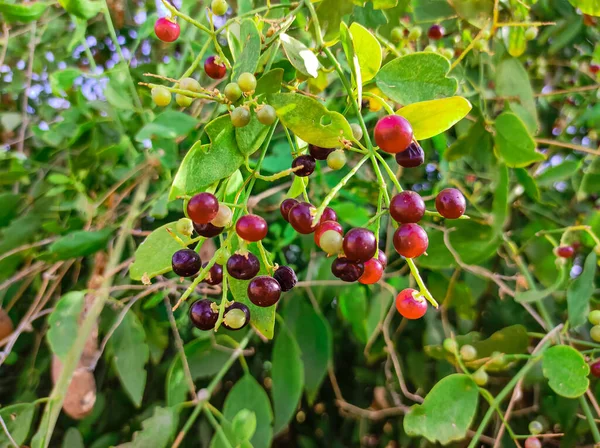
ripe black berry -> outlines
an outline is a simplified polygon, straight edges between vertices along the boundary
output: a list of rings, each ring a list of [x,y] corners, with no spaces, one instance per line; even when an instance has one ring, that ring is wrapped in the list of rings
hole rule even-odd
[[[319,225],[320,224],[327,221],[337,221],[338,218],[336,213],[332,208],[328,207],[326,207],[323,212],[319,221]]]
[[[195,301],[191,306],[189,312],[189,316],[192,323],[198,329],[206,331],[213,329],[218,318],[218,312],[215,311],[212,306],[213,302],[207,299]]]
[[[444,36],[445,30],[441,25],[435,24],[429,28],[428,33],[428,37],[433,40],[438,40],[442,38]]]
[[[309,147],[309,152],[312,157],[317,160],[326,160],[328,155],[336,149],[334,148],[325,148],[310,144]]]
[[[372,258],[375,254],[377,250],[377,244],[375,236],[373,232],[364,228],[354,228],[347,232],[343,240],[343,249],[346,257],[351,260],[364,262]]]
[[[289,222],[289,213],[292,208],[293,207],[298,204],[298,201],[294,199],[288,198],[283,201],[280,205],[280,212],[283,218],[288,222]]]
[[[198,224],[194,222],[193,225],[195,231],[201,236],[208,238],[214,237],[222,233],[225,227],[217,227],[210,223],[202,224]]]
[[[423,164],[425,156],[422,148],[417,142],[413,142],[409,145],[408,149],[395,155],[396,162],[401,166],[405,168],[412,168],[417,167]]]
[[[301,155],[293,160],[292,164],[292,168],[294,168],[302,166],[303,167],[293,172],[298,176],[305,177],[311,175],[314,171],[316,164],[315,158],[309,155]]]
[[[426,209],[424,201],[419,194],[413,191],[407,191],[409,190],[398,193],[391,199],[389,209],[390,214],[395,221],[402,223],[416,223],[420,221],[424,215]]]
[[[215,263],[209,270],[207,275],[204,280],[207,284],[212,285],[217,285],[222,283],[223,277],[223,268],[219,263]],[[202,268],[205,268],[208,262],[202,264]]]
[[[248,286],[247,292],[249,300],[255,305],[261,307],[268,307],[277,303],[281,295],[281,286],[273,277],[265,276],[258,276],[251,280]]]
[[[227,260],[227,271],[233,278],[241,280],[248,280],[256,276],[260,269],[260,264],[258,259],[253,253],[247,253],[246,255],[238,254],[234,254]]]
[[[296,284],[298,280],[296,274],[293,269],[288,266],[281,266],[274,272],[273,277],[280,285],[282,291],[286,292],[292,289]]]
[[[305,234],[311,234],[316,228],[316,226],[312,226],[313,214],[316,210],[315,207],[308,203],[304,202],[297,204],[290,209],[288,216],[289,222],[298,233]]]
[[[364,271],[364,264],[361,262],[352,261],[345,257],[341,257],[335,259],[332,264],[331,270],[334,276],[346,282],[355,282],[363,275]]]
[[[557,256],[561,257],[562,258],[572,258],[575,252],[574,246],[566,245],[564,246],[560,246],[555,249]]]
[[[267,234],[268,230],[268,226],[265,220],[260,216],[252,214],[248,214],[239,218],[236,224],[236,232],[239,237],[247,241],[254,242],[262,240]]]
[[[245,327],[250,321],[250,311],[248,307],[244,304],[237,302],[235,302],[225,309],[224,315],[223,326],[230,330],[239,330]]]
[[[189,249],[181,249],[174,253],[172,257],[172,270],[178,275],[182,277],[189,277],[198,273],[202,263],[199,254],[193,250]]]

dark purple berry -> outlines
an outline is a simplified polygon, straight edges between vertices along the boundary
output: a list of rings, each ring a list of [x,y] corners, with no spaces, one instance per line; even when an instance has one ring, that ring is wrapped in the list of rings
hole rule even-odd
[[[357,281],[363,275],[364,271],[364,264],[361,262],[352,261],[345,257],[341,257],[335,259],[332,264],[331,270],[334,276],[346,282],[353,282]]]
[[[351,260],[363,262],[373,258],[377,250],[377,242],[373,232],[364,228],[353,228],[345,234],[343,242],[343,250],[346,257]]]
[[[315,207],[310,204],[305,202],[300,202],[290,209],[288,216],[290,225],[300,234],[309,234],[314,232],[317,226],[312,226],[313,214],[316,210]]]
[[[281,295],[281,286],[273,277],[265,276],[258,276],[251,280],[248,286],[247,292],[249,300],[255,305],[261,307],[269,307],[277,303]]]
[[[293,160],[292,164],[292,168],[295,168],[301,166],[303,167],[295,171],[294,170],[294,174],[301,177],[306,177],[310,175],[314,172],[316,164],[315,158],[309,155],[302,155]]]
[[[189,312],[189,316],[192,323],[198,329],[206,331],[213,329],[218,319],[218,312],[213,309],[213,302],[207,299],[195,301],[191,306]]]
[[[422,148],[417,142],[413,142],[409,145],[408,149],[395,155],[396,162],[401,166],[405,168],[412,168],[417,167],[423,164],[425,156]]]
[[[193,226],[196,232],[201,236],[208,238],[214,237],[222,233],[225,227],[215,227],[212,223],[202,224],[198,224],[194,222]]]
[[[391,199],[389,209],[390,214],[394,220],[400,223],[416,223],[420,221],[424,215],[426,210],[425,203],[419,194],[413,191],[406,190],[397,194]]]
[[[227,272],[234,278],[240,280],[247,280],[251,279],[257,275],[260,269],[260,264],[258,259],[253,253],[247,253],[246,255],[238,254],[234,254],[227,260]]]
[[[204,280],[207,284],[212,285],[217,285],[222,283],[223,277],[223,268],[219,263],[215,263],[210,269],[207,275]],[[204,268],[208,265],[208,261],[201,266]]]
[[[174,253],[172,257],[172,270],[178,275],[182,277],[189,277],[198,273],[202,263],[199,254],[193,250],[189,249],[181,249]]]
[[[330,207],[326,207],[323,212],[319,221],[319,225],[327,221],[337,221],[338,219],[336,212],[331,208]]]
[[[293,269],[288,266],[281,266],[274,272],[273,277],[280,284],[282,292],[286,292],[292,289],[296,284],[298,280],[296,274]]]
[[[298,202],[298,201],[294,199],[288,198],[283,201],[280,205],[280,212],[283,218],[288,222],[289,222],[289,213],[292,208],[299,203]]]
[[[335,148],[325,148],[310,144],[309,147],[309,152],[312,157],[317,160],[326,160],[329,154],[335,150]]]

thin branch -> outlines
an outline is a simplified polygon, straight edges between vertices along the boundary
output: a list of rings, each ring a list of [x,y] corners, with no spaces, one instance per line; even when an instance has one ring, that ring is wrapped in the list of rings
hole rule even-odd
[[[568,143],[558,141],[549,139],[539,138],[535,138],[535,142],[539,144],[543,144],[551,146],[556,146],[570,149],[594,155],[600,155],[600,150],[596,150],[592,149],[579,145]]]
[[[1,415],[0,418],[0,424],[5,434],[13,446],[13,447],[18,448],[19,448],[19,446],[14,439],[10,433],[5,423],[5,422]]]
[[[197,398],[195,385],[194,384],[193,378],[185,352],[183,342],[177,328],[177,324],[174,317],[172,307],[168,297],[164,297],[164,301],[168,317],[175,340],[175,344],[179,353],[188,388],[193,399]]]

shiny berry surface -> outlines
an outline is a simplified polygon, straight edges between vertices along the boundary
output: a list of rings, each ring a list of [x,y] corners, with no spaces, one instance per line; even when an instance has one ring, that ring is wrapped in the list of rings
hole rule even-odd
[[[262,217],[252,214],[246,215],[239,218],[236,224],[236,232],[241,239],[252,242],[256,242],[261,240],[268,234],[268,226],[266,221]]]
[[[264,125],[268,126],[272,125],[275,121],[277,117],[275,109],[269,105],[264,105],[256,111],[256,115],[259,122]]]
[[[213,194],[204,192],[194,196],[188,201],[187,210],[188,217],[195,223],[200,224],[205,224],[211,222],[217,215],[219,208],[219,204],[217,199]]]
[[[395,195],[390,201],[389,210],[391,217],[396,221],[400,223],[417,223],[423,218],[426,209],[424,201],[419,194],[413,191],[406,190]]]
[[[293,160],[292,164],[292,168],[302,167],[293,172],[296,175],[302,177],[306,177],[310,175],[314,172],[316,165],[315,158],[309,155],[301,155]]]
[[[600,325],[594,325],[590,330],[590,335],[591,339],[597,342],[600,342]]]
[[[403,117],[396,115],[389,115],[380,119],[375,126],[374,133],[375,142],[380,149],[388,153],[395,154],[406,150],[412,141],[413,135],[413,131],[409,122]]]
[[[273,277],[280,285],[282,291],[286,292],[294,288],[298,280],[296,274],[294,270],[288,266],[281,266],[274,272]]]
[[[395,232],[393,238],[393,244],[398,254],[407,258],[415,258],[420,256],[427,250],[428,244],[428,238],[427,234],[423,228],[417,224],[412,223],[408,223],[400,226]]]
[[[237,128],[245,127],[250,122],[251,116],[250,111],[245,107],[240,106],[235,108],[231,113],[231,121],[234,127],[239,127]]]
[[[448,219],[457,219],[465,213],[466,207],[466,201],[462,193],[457,189],[453,188],[449,188],[441,191],[436,198],[435,203],[437,211],[444,217]]]
[[[251,317],[250,310],[247,305],[237,302],[235,302],[225,309],[224,315],[223,326],[230,330],[239,330],[247,326],[250,321]]]
[[[236,83],[230,83],[225,86],[225,87],[223,91],[224,94],[228,100],[232,102],[236,102],[242,95],[243,94],[238,84]]]
[[[380,261],[375,258],[373,258],[364,263],[364,271],[363,275],[358,279],[359,283],[364,284],[373,284],[378,282],[382,278],[384,269]]]
[[[237,82],[239,86],[243,92],[250,92],[255,90],[257,85],[257,81],[255,77],[252,73],[247,72],[240,74]]]
[[[214,14],[218,16],[223,16],[221,15],[227,14],[226,13],[228,9],[228,3],[224,0],[212,0],[211,5],[211,9]]]
[[[212,285],[217,285],[222,283],[223,277],[223,268],[221,264],[215,263],[210,269],[207,274],[204,280],[207,284]],[[202,268],[206,267],[208,262],[203,263]]]
[[[193,250],[189,249],[181,249],[174,253],[172,257],[172,268],[174,273],[182,277],[189,277],[198,273],[202,263],[199,254]]]
[[[534,437],[529,437],[525,440],[524,447],[527,448],[542,448],[542,444],[540,440],[538,438]]]
[[[363,131],[361,126],[357,123],[351,123],[350,125],[352,132],[354,138],[358,141],[362,140],[363,135]]]
[[[417,142],[413,142],[409,145],[408,149],[395,155],[396,162],[401,166],[405,168],[414,168],[419,166],[424,163],[425,155],[423,149]]]
[[[217,236],[223,232],[224,227],[217,227],[211,223],[201,224],[194,223],[193,226],[197,234],[206,238],[211,238]]]
[[[280,212],[285,221],[289,222],[289,213],[292,208],[293,207],[298,204],[298,201],[294,199],[290,198],[283,200],[280,206]]]
[[[319,221],[319,223],[322,223],[328,221],[337,221],[338,219],[337,213],[331,208],[330,207],[326,207],[323,211],[323,212]]]
[[[344,150],[339,149],[332,152],[327,158],[327,166],[333,170],[339,170],[345,166],[347,161],[347,158]]]
[[[343,235],[343,229],[341,225],[336,221],[326,221],[320,223],[315,230],[314,235],[314,241],[317,246],[321,247],[320,240],[323,234],[327,231],[331,230],[336,232],[340,235]]]
[[[375,254],[377,250],[377,244],[375,236],[373,232],[364,228],[354,228],[349,231],[346,234],[343,241],[343,250],[346,257],[351,260],[364,262],[372,258]]]
[[[562,258],[571,258],[575,255],[575,250],[572,246],[568,245],[570,246],[560,246],[556,248],[556,255]]]
[[[226,65],[217,60],[216,56],[210,56],[205,60],[204,64],[204,68],[205,72],[210,78],[215,79],[222,79],[226,75],[227,71]]]
[[[352,261],[345,257],[339,257],[334,260],[332,264],[331,270],[333,275],[343,281],[348,282],[356,282],[363,275],[364,271],[364,264],[361,262]]]
[[[161,41],[166,42],[174,42],[179,37],[180,33],[180,26],[175,22],[165,17],[162,17],[157,20],[155,24],[154,29],[156,35]]]
[[[309,148],[309,153],[314,159],[319,160],[326,160],[329,154],[333,152],[336,148],[325,148],[310,144],[308,148]]]
[[[379,249],[376,257],[380,262],[385,270],[386,266],[387,268],[388,259],[386,254],[385,253],[382,249]]]
[[[298,233],[305,234],[311,234],[316,228],[316,226],[312,226],[313,214],[316,210],[314,206],[305,202],[301,202],[292,207],[288,215],[289,222]]]
[[[244,255],[240,254],[233,254],[227,261],[226,265],[228,274],[234,278],[240,280],[248,280],[256,276],[260,269],[260,264],[258,259],[253,253],[248,253]]]
[[[249,300],[255,305],[261,307],[267,307],[275,305],[281,297],[281,287],[277,280],[272,277],[266,276],[260,276],[255,278],[249,283],[247,291]]]
[[[190,97],[184,95],[178,94],[176,94],[175,98],[178,105],[182,107],[187,107],[191,105],[193,103],[194,99]]]
[[[419,292],[410,288],[408,288],[401,291],[396,297],[395,304],[398,311],[402,316],[408,319],[419,319],[427,312],[427,301]]]
[[[151,91],[151,96],[154,103],[158,106],[164,107],[170,104],[172,96],[170,91],[164,87],[154,87]]]
[[[593,376],[597,378],[600,378],[600,360],[596,360],[590,365],[590,369]]]
[[[182,90],[187,90],[193,92],[198,92],[202,89],[198,81],[193,78],[188,77],[181,80],[179,84],[179,88]]]
[[[445,30],[441,25],[435,24],[429,28],[428,33],[428,37],[433,40],[437,40],[441,39],[444,35],[445,34]]]
[[[215,311],[212,306],[213,302],[207,299],[199,300],[193,303],[190,308],[189,313],[190,320],[195,327],[204,331],[212,330],[214,328],[218,318],[218,312]]]
[[[343,235],[335,230],[326,230],[321,236],[319,240],[319,247],[329,255],[334,255],[338,254],[342,251],[343,241]]]

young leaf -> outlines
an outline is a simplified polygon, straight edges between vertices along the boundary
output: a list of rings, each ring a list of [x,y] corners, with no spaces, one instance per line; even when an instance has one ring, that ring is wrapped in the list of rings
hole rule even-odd
[[[281,33],[280,39],[287,58],[294,67],[300,72],[305,75],[313,78],[317,77],[320,64],[317,58],[313,52],[301,42],[285,33]]]
[[[101,1],[83,0],[58,0],[60,4],[68,13],[73,15],[79,18],[88,20],[92,18],[98,14],[102,9],[103,5]]]
[[[109,342],[110,350],[112,354],[114,366],[118,376],[125,391],[132,401],[135,406],[139,408],[141,405],[145,387],[147,373],[145,369],[145,365],[149,359],[149,349],[145,339],[146,338],[144,328],[133,311],[128,311],[120,325],[116,329]]]
[[[381,47],[378,41],[371,33],[371,32],[357,22],[353,22],[350,26],[349,30],[352,37],[352,43],[359,65],[363,84],[369,81],[375,77],[381,66],[382,58],[382,52]]]
[[[358,104],[362,104],[362,85],[363,83],[361,69],[359,62],[359,60],[354,48],[354,39],[349,29],[343,21],[340,25],[340,38],[346,57],[349,66],[350,66],[352,77],[352,84],[357,90],[357,100]]]
[[[272,359],[272,395],[275,419],[273,427],[274,434],[277,434],[286,428],[295,413],[302,394],[303,387],[304,371],[299,346],[290,331],[285,325],[281,325],[274,345]]]
[[[227,420],[232,421],[240,410],[247,409],[255,413],[257,423],[256,430],[250,442],[254,448],[267,448],[270,446],[273,434],[273,430],[271,425],[273,420],[273,415],[269,399],[265,391],[255,379],[250,374],[246,374],[242,379],[238,381],[230,391],[224,403],[223,414]]]
[[[502,160],[510,167],[525,167],[537,161],[545,160],[545,156],[537,151],[535,142],[520,118],[512,112],[504,112],[496,118],[495,126],[496,130],[495,143],[495,152],[498,158]]]
[[[244,19],[240,25],[239,41],[242,49],[240,54],[237,56],[232,72],[232,80],[237,80],[240,74],[247,72],[254,74],[258,65],[260,54],[261,45],[260,34],[253,19]]]
[[[352,135],[351,128],[343,115],[337,112],[331,112],[316,99],[296,93],[281,93],[268,96],[268,101],[276,110],[278,116],[282,123],[300,138],[306,142],[328,148],[333,148],[341,145],[340,138],[350,139]]]
[[[384,65],[375,78],[378,86],[385,95],[397,102],[406,105],[417,102],[437,99],[451,96],[455,94],[458,84],[456,79],[447,77],[450,67],[450,62],[442,56],[432,52],[420,52],[397,58]]]
[[[238,412],[233,419],[231,425],[231,429],[237,441],[247,441],[251,439],[255,432],[257,424],[256,419],[256,414],[248,409],[243,409]]]
[[[176,231],[176,222],[172,222],[164,225],[153,231],[138,247],[135,253],[135,259],[129,270],[130,278],[134,280],[141,280],[144,276],[149,279],[154,277],[171,271],[171,259],[173,254],[178,250],[184,248],[169,234],[168,229],[184,241],[184,243],[188,243],[191,238]]]
[[[72,291],[63,295],[48,318],[48,326],[47,339],[53,353],[63,362],[73,343],[73,335],[77,333],[78,327],[78,320],[84,305],[85,292],[81,291]]]
[[[39,1],[34,3],[24,4],[14,4],[3,1],[0,1],[0,12],[8,23],[17,22],[28,23],[39,19],[43,14],[52,2]]]
[[[559,345],[548,348],[544,353],[542,362],[543,374],[549,381],[550,388],[559,395],[568,398],[576,398],[584,394],[589,386],[589,381],[588,377],[590,369],[581,353],[569,346]]]
[[[462,374],[452,374],[444,378],[436,384],[426,396],[423,404],[413,406],[404,419],[404,429],[408,435],[413,437],[420,436],[424,437],[433,443],[439,442],[444,445],[464,438],[472,422],[476,412],[479,394],[476,384],[469,376]]]
[[[9,432],[19,447],[24,443],[27,438],[34,415],[35,411],[35,405],[32,403],[20,403],[4,407],[0,409],[0,415],[4,421]],[[0,447],[10,447],[14,446],[10,441],[3,430],[0,430]]]
[[[142,422],[142,429],[134,433],[132,442],[119,445],[122,448],[145,448],[149,447],[158,448],[164,448],[169,445],[177,428],[178,419],[177,408],[165,408],[156,406],[153,415]]]
[[[596,271],[597,256],[593,250],[586,258],[582,273],[569,286],[567,290],[567,297],[569,324],[573,329],[585,323],[589,310],[589,301],[595,289],[594,278]]]
[[[468,114],[472,107],[469,101],[462,97],[454,96],[449,98],[413,103],[398,110],[397,114],[407,119],[411,124],[415,138],[419,140],[430,138],[443,132],[449,129],[462,119]]]

